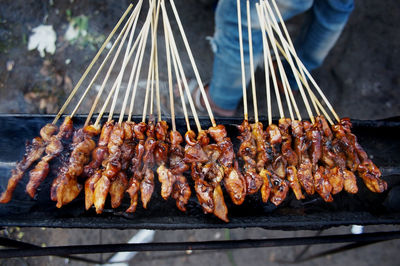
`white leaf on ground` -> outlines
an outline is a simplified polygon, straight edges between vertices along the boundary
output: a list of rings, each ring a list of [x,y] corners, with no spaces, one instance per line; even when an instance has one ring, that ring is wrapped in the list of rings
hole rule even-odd
[[[53,54],[55,53],[56,47],[55,43],[56,41],[56,33],[54,30],[52,25],[39,25],[39,26],[32,29],[33,33],[29,38],[28,46],[28,50],[32,50],[37,49],[39,52],[41,57],[45,57],[45,51],[48,53]]]

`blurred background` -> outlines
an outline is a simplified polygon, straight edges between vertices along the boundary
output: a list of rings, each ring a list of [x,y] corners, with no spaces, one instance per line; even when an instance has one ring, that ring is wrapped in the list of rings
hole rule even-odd
[[[90,1],[58,0],[42,1],[2,0],[0,4],[0,113],[37,113],[44,114],[57,112],[103,42],[131,1],[125,0],[107,0]],[[400,47],[400,36],[398,28],[400,21],[400,3],[395,0],[380,1],[368,0],[355,0],[355,9],[338,42],[321,67],[313,73],[317,81],[325,92],[340,116],[348,116],[355,119],[379,119],[400,115]],[[281,265],[292,261],[304,247],[268,248],[210,252],[148,252],[139,254],[132,260],[131,265],[201,265],[205,263],[212,265]],[[215,0],[177,0],[176,4],[204,82],[210,80],[213,56],[207,37],[213,36]],[[44,246],[77,244],[120,243],[127,241],[135,234],[136,230],[95,230],[28,228],[6,228],[1,231],[2,235]],[[156,231],[155,241],[190,241],[273,237],[313,236],[318,232],[306,231],[288,232],[257,229],[220,230]],[[356,265],[398,265],[396,255],[400,247],[400,240],[382,243],[315,260],[302,265],[342,265],[346,263]],[[84,265],[73,261],[52,257],[1,260],[0,265]],[[45,31],[49,39],[45,50],[33,48],[38,29]],[[295,36],[304,18],[304,13],[288,22],[289,31]],[[263,93],[265,86],[263,70],[259,67],[256,73],[257,89]],[[399,226],[369,226],[363,229],[368,232],[376,230],[398,230]],[[350,227],[340,227],[327,230],[321,234],[350,233]],[[86,114],[95,93],[93,92],[79,111]],[[312,246],[310,253],[317,252],[336,245]],[[184,68],[190,69],[190,62],[183,56]],[[178,33],[176,22],[171,20],[173,30]],[[265,103],[260,103],[260,113],[265,112]],[[160,66],[165,64],[165,58],[160,54]],[[161,81],[165,82],[165,71],[161,71]],[[100,255],[92,255],[88,257],[99,259]],[[138,26],[143,22],[143,13]],[[161,50],[163,40],[160,35]],[[103,254],[103,259],[111,254]],[[148,66],[145,59],[144,69]]]

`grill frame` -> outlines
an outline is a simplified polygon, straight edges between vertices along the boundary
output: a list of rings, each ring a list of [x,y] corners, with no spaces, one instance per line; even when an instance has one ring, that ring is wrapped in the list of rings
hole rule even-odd
[[[248,199],[243,206],[233,206],[227,197],[226,200],[229,210],[230,223],[220,221],[212,215],[204,215],[193,193],[186,214],[178,211],[172,199],[166,202],[159,196],[159,185],[157,180],[155,191],[148,210],[138,207],[137,213],[130,215],[124,214],[123,210],[129,200],[125,198],[123,206],[115,211],[107,207],[102,215],[96,215],[92,209],[85,213],[82,193],[75,201],[60,209],[55,208],[55,203],[51,202],[47,191],[53,177],[49,177],[41,187],[36,200],[32,200],[24,192],[24,186],[29,178],[26,174],[15,192],[14,199],[8,204],[0,206],[0,226],[39,227],[78,228],[149,229],[166,229],[231,228],[259,227],[268,229],[299,230],[305,229],[318,230],[336,226],[357,224],[361,225],[384,224],[400,224],[400,213],[395,208],[399,195],[400,155],[396,153],[400,148],[400,142],[396,137],[400,132],[400,117],[374,121],[353,120],[353,131],[358,137],[360,143],[373,158],[374,162],[382,169],[383,175],[389,186],[388,191],[381,194],[375,194],[367,190],[363,184],[359,182],[360,193],[356,195],[349,195],[344,192],[334,196],[334,203],[325,203],[316,195],[312,196],[301,202],[293,199],[292,193],[282,205],[276,208],[270,203],[262,204],[259,196],[253,196]],[[24,152],[24,142],[38,135],[40,128],[55,117],[51,115],[24,115],[2,114],[0,118],[0,150],[9,151],[0,155],[0,161],[6,161],[0,167],[0,175],[9,173],[11,167],[6,167],[7,162],[13,162],[21,159]],[[234,124],[242,123],[242,118],[217,118],[217,122],[226,125],[231,135],[236,135]],[[81,126],[86,116],[77,116],[74,120],[74,125]],[[176,119],[178,130],[185,130],[184,119]],[[208,128],[211,124],[207,118],[200,118],[203,128]],[[1,180],[0,187],[2,192],[8,178]],[[140,121],[140,117],[135,117],[134,121]],[[261,117],[262,122],[267,121]]]

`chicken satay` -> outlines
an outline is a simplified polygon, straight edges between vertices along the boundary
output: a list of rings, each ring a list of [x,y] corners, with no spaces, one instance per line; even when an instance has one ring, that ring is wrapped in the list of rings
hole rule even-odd
[[[296,153],[292,148],[292,138],[289,132],[289,128],[291,124],[292,123],[290,118],[281,118],[279,121],[279,128],[282,140],[282,144],[281,149],[282,155],[289,165],[293,166],[297,166],[298,164],[298,157]]]
[[[335,137],[340,140],[340,143],[344,152],[346,153],[347,159],[347,167],[353,172],[357,170],[359,163],[360,165],[360,161],[359,159],[353,143],[351,142],[346,134],[345,130],[343,126],[339,124],[337,124],[332,126],[332,129],[335,134]]]
[[[387,189],[387,183],[383,180],[379,177],[381,177],[381,173],[379,169],[371,160],[367,159],[362,162],[358,167],[357,171],[359,175],[363,180],[368,189],[376,193],[381,193]]]
[[[342,191],[343,189],[344,184],[343,171],[337,166],[335,167],[330,169],[328,177],[330,183],[332,187],[332,194],[334,195]]]
[[[186,163],[185,162],[185,153],[184,148],[180,145],[183,141],[183,139],[181,135],[178,131],[171,131],[170,134],[170,140],[171,144],[170,151],[169,164],[169,168],[172,174],[177,175],[181,174],[190,169],[190,166]]]
[[[256,151],[257,155],[256,160],[257,171],[259,172],[265,169],[266,164],[271,162],[273,158],[272,157],[272,151],[269,145],[266,140],[266,133],[263,129],[263,124],[260,122],[251,125],[252,132],[252,136],[255,141],[256,145]]]
[[[234,162],[234,167],[230,167],[225,173],[223,181],[226,189],[231,198],[232,202],[236,205],[241,205],[244,201],[246,193],[246,187],[245,180],[243,176],[240,172],[237,161]]]
[[[185,156],[184,149],[181,145],[183,139],[180,133],[176,131],[170,131],[170,142],[169,167],[169,173],[172,173],[167,182],[173,183],[172,194],[172,198],[176,199],[176,205],[180,211],[186,211],[186,205],[191,195],[191,191],[188,183],[186,178],[182,174],[186,171],[190,169],[190,166],[185,162],[184,157]]]
[[[102,213],[105,204],[106,198],[109,192],[112,181],[114,181],[118,174],[121,170],[122,166],[121,161],[121,147],[124,141],[124,130],[121,124],[115,123],[110,136],[109,141],[107,145],[109,155],[107,159],[105,168],[102,172],[102,176],[95,185],[94,198],[94,205],[96,209],[96,213]]]
[[[202,163],[207,162],[208,158],[207,156],[201,147],[200,143],[195,139],[195,132],[193,131],[187,131],[185,135],[185,140],[187,144],[185,147],[185,162],[188,163]]]
[[[288,166],[286,169],[287,176],[286,176],[289,183],[289,186],[293,191],[297,200],[300,200],[305,198],[301,190],[301,186],[297,176],[297,170],[295,166],[291,165],[292,166]]]
[[[344,187],[345,191],[351,194],[356,194],[358,191],[357,183],[356,178],[353,172],[350,171],[345,169],[343,171]]]
[[[331,193],[333,188],[328,179],[327,178],[328,175],[327,170],[329,173],[329,169],[326,169],[322,166],[320,166],[314,174],[314,184],[315,190],[321,197],[324,201],[328,202],[332,202],[333,200]]]
[[[178,209],[184,212],[186,211],[186,205],[188,202],[190,198],[191,194],[191,190],[186,179],[183,175],[175,175],[175,180],[172,191],[172,195],[171,195],[176,201],[176,205]]]
[[[313,124],[310,129],[306,131],[306,137],[310,144],[308,151],[311,162],[313,166],[313,170],[314,174],[317,171],[318,167],[318,162],[320,159],[322,155],[322,145],[321,134],[317,123]]]
[[[221,165],[217,161],[221,154],[220,148],[215,144],[209,144],[209,139],[206,131],[200,131],[196,141],[194,131],[188,131],[185,135],[186,144],[185,151],[185,161],[191,164],[191,175],[195,183],[195,187],[196,195],[202,208],[205,213],[212,213],[219,218],[227,222],[227,208],[225,204],[220,185],[224,175],[224,172]],[[203,159],[200,161],[194,161],[195,157]],[[216,203],[219,206],[216,208]],[[215,191],[216,187],[218,191]]]
[[[279,205],[283,202],[287,195],[289,188],[287,180],[285,180],[277,176],[276,174],[272,173],[271,176],[270,180],[272,185],[270,194],[270,200],[273,204],[277,206]]]
[[[282,136],[278,126],[271,124],[266,129],[267,138],[272,148],[273,154],[273,161],[269,166],[269,170],[271,174],[270,181],[271,184],[270,201],[277,206],[283,202],[287,195],[289,188],[287,180],[285,180],[286,174],[286,170],[287,162],[284,157],[281,153]]]
[[[52,124],[46,124],[40,131],[40,137],[35,137],[31,142],[27,142],[25,148],[25,153],[23,159],[17,163],[16,168],[11,171],[11,176],[8,182],[6,190],[1,194],[0,199],[0,203],[8,203],[12,199],[12,195],[15,189],[22,178],[26,170],[36,161],[40,159],[45,150],[47,143],[51,140],[51,136],[57,131],[58,127]]]
[[[256,141],[253,137],[250,125],[247,120],[244,120],[240,126],[237,126],[241,136],[238,136],[241,142],[238,153],[238,155],[244,163],[243,170],[243,174],[246,184],[246,193],[250,195],[256,193],[261,187],[263,183],[262,177],[258,174],[256,169],[257,165],[256,159],[257,153],[257,146]]]
[[[155,127],[154,123],[150,120],[146,133],[147,137],[145,143],[145,151],[142,159],[143,161],[143,167],[141,172],[143,179],[140,184],[141,200],[144,208],[146,209],[149,201],[150,201],[152,194],[154,190],[154,173],[151,168],[155,165],[155,159],[154,152],[156,148],[157,144],[155,137]]]
[[[312,173],[312,164],[307,154],[305,154],[301,156],[302,159],[298,168],[297,175],[297,177],[301,185],[305,191],[308,195],[313,195],[314,193],[314,179]]]
[[[116,176],[116,177],[111,183],[109,192],[111,199],[111,208],[117,208],[121,205],[123,198],[125,192],[128,186],[128,182],[127,173],[129,165],[134,153],[135,146],[132,140],[134,135],[133,128],[135,124],[132,122],[123,122],[122,125],[124,133],[124,141],[120,148],[121,152],[120,159],[121,167],[120,171]]]
[[[244,178],[239,171],[237,161],[233,159],[235,159],[235,154],[233,149],[233,145],[231,141],[227,136],[226,128],[222,125],[217,125],[216,127],[212,127],[208,130],[211,137],[215,140],[221,151],[221,155],[219,156],[218,161],[222,166],[224,173],[224,184],[234,204],[238,205],[242,204],[245,198],[246,192],[246,183]]]
[[[352,125],[349,118],[342,118],[340,122],[343,128],[346,133],[347,138],[351,142],[354,149],[361,162],[357,167],[357,171],[360,176],[363,180],[367,187],[372,191],[377,193],[381,193],[387,189],[387,184],[381,177],[381,173],[379,169],[369,158],[367,154],[359,143],[358,144],[357,137],[351,133],[351,127]]]
[[[52,200],[58,201],[56,207],[60,208],[64,205],[67,204],[76,198],[82,189],[82,185],[78,182],[77,178],[82,174],[84,165],[89,161],[91,152],[93,151],[96,145],[92,138],[100,133],[100,129],[90,125],[75,132],[73,139],[72,150],[69,160],[66,172],[62,171],[53,182],[51,194]]]
[[[140,123],[133,126],[135,137],[138,142],[135,148],[135,152],[131,161],[131,167],[132,177],[130,178],[128,187],[126,191],[129,195],[131,200],[130,205],[126,211],[126,212],[130,213],[134,213],[136,210],[138,198],[138,194],[140,190],[140,183],[142,179],[142,175],[141,171],[142,161],[143,155],[145,151],[145,140],[146,138],[145,133],[147,130],[147,125],[143,122]]]
[[[156,171],[158,175],[158,179],[161,184],[161,196],[166,200],[169,198],[172,192],[174,181],[175,183],[175,177],[167,167],[166,165],[168,161],[169,147],[167,143],[168,126],[166,121],[160,121],[156,124],[155,131],[157,140],[157,144],[154,153],[156,163],[158,167]]]
[[[100,168],[103,162],[107,159],[108,155],[108,149],[107,147],[114,124],[114,121],[107,121],[103,126],[100,135],[97,147],[93,150],[92,155],[92,160],[89,164],[84,167],[83,175],[88,177],[85,182],[85,207],[87,211],[93,204],[94,202],[94,195],[95,185],[101,177],[101,172]]]
[[[91,177],[97,169],[101,166],[103,161],[108,157],[108,149],[107,147],[110,137],[114,125],[114,121],[108,121],[103,125],[98,142],[97,147],[93,150],[92,155],[92,159],[90,163],[84,167],[84,170],[83,175],[87,177]]]
[[[41,160],[29,174],[30,176],[29,182],[28,182],[26,187],[26,191],[31,198],[34,198],[36,191],[39,186],[47,176],[50,168],[49,163],[52,159],[58,156],[62,152],[64,148],[61,141],[63,139],[68,139],[72,135],[73,129],[73,123],[71,117],[67,116],[60,127],[58,133],[55,135],[51,136],[50,140],[47,144],[45,151],[46,155]]]
[[[288,165],[286,168],[286,178],[288,181],[289,186],[293,191],[295,195],[296,199],[300,200],[305,198],[301,190],[301,186],[297,176],[297,168],[296,168],[299,163],[297,154],[292,148],[292,137],[289,132],[289,127],[291,126],[292,122],[290,118],[281,118],[279,121],[279,128],[282,138],[282,144],[281,148],[282,154]]]
[[[270,196],[272,186],[270,182],[270,178],[271,174],[268,170],[264,169],[262,169],[259,174],[262,177],[263,183],[260,189],[263,203],[267,203]]]

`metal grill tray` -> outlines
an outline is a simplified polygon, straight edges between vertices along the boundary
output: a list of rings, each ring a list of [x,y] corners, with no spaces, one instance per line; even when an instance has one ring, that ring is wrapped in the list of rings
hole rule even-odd
[[[192,196],[188,204],[186,213],[180,212],[176,207],[173,199],[163,200],[160,195],[160,185],[157,179],[155,190],[147,210],[143,209],[140,203],[135,214],[127,214],[123,211],[129,206],[129,198],[127,194],[122,205],[117,209],[111,209],[108,201],[103,214],[97,215],[93,208],[85,212],[83,191],[74,201],[60,209],[55,207],[55,203],[50,200],[50,185],[57,172],[57,159],[52,163],[50,174],[39,188],[36,199],[31,199],[24,191],[29,177],[26,173],[14,193],[13,199],[10,203],[0,205],[0,226],[58,227],[67,228],[170,229],[221,228],[256,227],[289,230],[312,229],[322,229],[334,226],[357,224],[361,225],[374,224],[400,224],[400,178],[400,117],[373,121],[353,120],[353,131],[358,137],[360,143],[383,172],[383,177],[388,183],[388,190],[380,195],[369,191],[359,178],[358,180],[359,192],[355,195],[342,192],[334,196],[334,203],[325,203],[318,195],[308,196],[305,200],[297,201],[291,191],[283,203],[276,208],[272,203],[263,204],[259,195],[249,196],[241,206],[234,206],[225,192],[225,198],[229,211],[230,223],[224,223],[212,215],[204,215],[198,203],[191,184]],[[25,142],[38,135],[41,127],[53,120],[54,116],[44,115],[14,115],[2,114],[0,118],[0,191],[4,191],[13,166],[23,157]],[[217,119],[217,123],[225,125],[236,149],[238,145],[236,125],[242,123],[242,118]],[[184,135],[186,128],[183,119],[177,119],[177,128]],[[74,119],[74,127],[82,127],[85,118],[83,115]],[[203,129],[211,125],[206,117],[201,119]],[[136,121],[141,121],[137,116]]]

